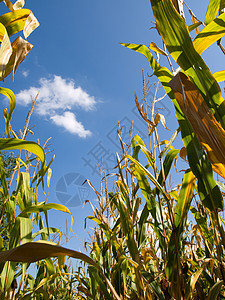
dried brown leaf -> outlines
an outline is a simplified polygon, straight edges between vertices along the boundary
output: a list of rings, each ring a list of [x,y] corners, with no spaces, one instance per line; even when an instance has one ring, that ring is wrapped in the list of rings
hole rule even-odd
[[[140,107],[137,97],[136,92],[135,94],[135,103],[138,110],[142,118],[151,126],[155,126],[154,123],[149,120],[146,113],[142,110],[144,109]]]
[[[212,112],[207,105],[204,100],[199,91],[194,84],[190,81],[186,75],[180,72],[171,80],[169,84],[172,89],[182,111],[190,123],[199,141],[207,152],[209,160],[211,161],[213,170],[218,174],[224,178],[225,178],[225,131],[215,118]],[[183,97],[183,93],[185,94],[185,98]]]
[[[28,42],[21,37],[19,36],[12,44],[13,52],[11,56],[8,64],[6,68],[6,77],[12,70],[13,72],[13,78],[14,76],[16,71],[21,62],[22,62],[33,47],[33,45]]]

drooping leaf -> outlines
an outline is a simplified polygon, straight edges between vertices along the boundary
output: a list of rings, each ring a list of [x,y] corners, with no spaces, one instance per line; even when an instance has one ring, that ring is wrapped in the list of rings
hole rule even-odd
[[[8,8],[12,11],[13,11],[13,5],[11,1],[9,0],[4,0],[5,3]]]
[[[199,28],[198,27],[203,23],[199,21],[190,9],[189,10],[189,11],[191,18],[193,24],[189,26],[188,27],[189,32],[192,32],[190,31],[195,30],[196,34],[200,33],[199,32]]]
[[[134,164],[131,164],[131,169],[136,179],[138,180],[139,186],[146,201],[149,212],[150,211],[154,208],[156,207],[156,203],[155,196],[152,191],[148,181],[143,171],[144,170],[141,170],[139,166]]]
[[[28,42],[21,37],[19,36],[16,40],[15,39],[11,45],[12,47],[12,53],[8,63],[7,64],[5,70],[4,76],[7,77],[13,70],[13,78],[18,67],[23,61],[30,51],[32,50],[33,46],[33,45]]]
[[[15,34],[24,29],[24,27],[26,23],[26,21],[31,12],[29,9],[20,9],[1,15],[0,18],[0,23],[2,23],[6,28],[8,35],[11,36]]]
[[[41,161],[43,164],[45,161],[45,154],[43,149],[41,146],[34,142],[21,140],[20,139],[12,138],[0,138],[0,150],[6,150],[23,149],[27,151],[31,152],[37,156]]]
[[[108,285],[113,295],[117,300],[121,300],[111,283],[101,270],[97,263],[88,256],[80,252],[61,247],[52,243],[43,242],[39,241],[40,242],[33,242],[27,243],[10,250],[0,252],[0,262],[6,261],[21,262],[27,262],[29,263],[34,262],[50,257],[60,256],[60,255],[73,257],[73,258],[81,260],[93,266],[100,271],[101,275],[104,279]]]
[[[165,197],[166,199],[170,200],[170,199],[169,195],[165,192],[163,188],[152,174],[142,165],[141,164],[141,163],[134,158],[129,155],[124,156],[127,158],[128,158],[140,168],[144,173],[152,182],[159,190]]]
[[[195,30],[197,34],[199,33],[199,29],[197,28],[203,23],[199,21],[200,22],[197,22],[193,24],[188,26],[188,31],[190,32],[194,30]]]

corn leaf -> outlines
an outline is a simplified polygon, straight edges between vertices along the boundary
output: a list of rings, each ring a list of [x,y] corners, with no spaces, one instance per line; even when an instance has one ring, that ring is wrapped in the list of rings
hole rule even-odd
[[[198,27],[203,23],[199,21],[200,22],[197,22],[193,24],[188,26],[188,31],[190,32],[194,30],[195,30],[197,34],[199,34],[199,30]]]
[[[178,102],[183,112],[189,121],[198,139],[203,146],[206,150],[208,155],[209,160],[211,161],[213,170],[221,176],[225,178],[225,131],[217,121],[213,115],[211,111],[206,104],[199,91],[191,81],[182,73],[178,73],[171,82],[171,86]]]
[[[167,55],[165,51],[160,48],[153,42],[151,42],[150,46],[149,44],[149,49],[150,49],[156,52],[165,56]]]
[[[130,166],[133,173],[139,184],[139,186],[146,201],[148,210],[152,211],[151,210],[156,207],[156,203],[155,196],[152,191],[148,181],[145,175],[143,170],[137,165],[135,164],[131,164]]]
[[[0,138],[0,150],[6,150],[23,149],[27,151],[31,152],[36,155],[40,159],[43,164],[45,160],[45,155],[44,151],[41,146],[34,142],[21,140],[16,138]]]
[[[170,199],[169,195],[165,192],[163,188],[151,173],[142,165],[141,165],[139,161],[138,161],[134,158],[129,155],[124,156],[127,158],[128,158],[140,168],[144,173],[152,182],[159,190],[165,197],[166,199],[170,200]]]
[[[187,151],[188,159],[192,171],[198,180],[198,190],[200,197],[202,201],[209,209],[213,209],[214,205],[214,199],[218,199],[219,203],[223,202],[222,201],[222,196],[220,191],[213,177],[212,168],[210,163],[190,124],[183,114],[177,101],[169,85],[169,83],[174,77],[168,69],[159,65],[152,55],[150,51],[146,46],[142,45],[125,43],[127,44],[121,44],[126,47],[142,54],[147,58],[152,69],[153,69],[154,75],[156,75],[161,82],[166,92],[172,101],[175,107],[175,113],[181,129],[182,139],[185,147]]]
[[[213,73],[213,75],[217,82],[220,82],[225,81],[225,71],[223,70],[221,71],[220,71]]]
[[[29,263],[34,262],[50,257],[61,256],[59,255],[65,256],[69,256],[83,261],[93,266],[100,271],[101,275],[104,279],[108,285],[113,295],[117,300],[121,300],[121,299],[116,292],[114,288],[110,282],[106,277],[100,268],[97,263],[88,256],[80,252],[73,250],[67,249],[49,242],[44,242],[38,241],[40,242],[33,242],[27,243],[10,250],[0,252],[0,262],[10,261],[15,262],[25,262]]]
[[[222,97],[220,87],[202,58],[195,49],[184,19],[179,15],[170,0],[159,1],[157,0],[151,0],[152,7],[155,18],[158,31],[171,55],[178,64],[186,73],[195,84],[200,91],[204,99],[216,118],[225,129],[225,102]],[[219,18],[224,18],[222,14]],[[224,24],[223,19],[222,22]]]
[[[209,300],[210,300],[219,299],[217,298],[220,292],[221,288],[223,284],[223,282],[224,281],[220,280],[216,282],[210,290],[209,292],[208,299]]]
[[[158,181],[162,186],[164,183],[163,179],[164,180],[166,180],[166,179],[169,174],[172,164],[174,160],[177,156],[177,155],[180,151],[181,150],[173,149],[168,152],[165,158],[163,163],[164,173],[165,178],[163,178],[163,173],[161,169],[159,176],[158,177]]]
[[[218,13],[220,6],[220,2],[222,1],[218,0],[210,0],[207,10],[204,22],[206,25],[210,23],[213,19],[215,19]]]
[[[9,99],[10,103],[10,106],[9,113],[7,113],[6,123],[5,128],[7,136],[9,137],[9,128],[11,117],[16,105],[16,99],[14,93],[9,89],[0,87],[0,94],[1,94],[5,96]]]
[[[200,54],[204,52],[208,47],[221,38],[225,35],[225,13],[223,13],[215,19],[205,27],[202,30],[196,37],[193,42],[194,47],[196,51]]]
[[[25,27],[24,25],[23,33],[26,40],[27,38],[39,25],[39,23],[35,16],[34,16],[32,12],[31,12],[26,20]]]
[[[18,67],[23,61],[30,51],[32,50],[33,46],[33,45],[28,42],[21,37],[20,36],[11,44],[12,48],[12,53],[10,57],[9,61],[6,66],[4,76],[7,77],[13,70],[13,78]]]
[[[36,29],[39,25],[38,21],[37,20],[29,9],[18,9],[0,16],[0,23],[2,23],[6,28],[9,36],[11,36],[22,30],[23,30],[24,36],[26,38],[28,37],[30,33]]]
[[[196,179],[191,170],[187,170],[184,175],[181,189],[179,195],[177,203],[175,210],[175,219],[174,217],[175,223],[175,227],[181,226],[179,225],[182,224],[184,219],[185,219],[189,210],[190,205],[193,195],[194,188]]]
[[[7,33],[6,29],[3,24],[0,23],[0,39],[1,43],[0,54],[0,80],[2,80],[4,78],[4,74],[6,66],[9,60],[12,53],[12,49],[8,34]]]
[[[15,10],[17,10],[23,8],[25,4],[25,0],[18,0],[14,3],[13,8]]]

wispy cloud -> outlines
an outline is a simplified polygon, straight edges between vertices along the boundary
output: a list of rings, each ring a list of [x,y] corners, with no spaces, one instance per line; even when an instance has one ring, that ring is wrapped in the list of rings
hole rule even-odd
[[[86,130],[81,122],[77,121],[75,114],[71,110],[78,108],[82,109],[86,111],[92,110],[95,106],[96,102],[95,98],[91,96],[79,86],[76,87],[73,80],[68,80],[64,79],[60,76],[55,75],[52,79],[42,78],[39,81],[39,87],[31,87],[28,89],[20,91],[16,96],[18,103],[22,105],[28,105],[36,96],[39,92],[39,94],[35,110],[39,115],[48,117],[55,124],[62,127],[71,133],[83,138],[90,136],[91,134],[90,130]]]
[[[28,77],[29,73],[29,71],[28,70],[24,70],[23,69],[22,74],[26,79]]]

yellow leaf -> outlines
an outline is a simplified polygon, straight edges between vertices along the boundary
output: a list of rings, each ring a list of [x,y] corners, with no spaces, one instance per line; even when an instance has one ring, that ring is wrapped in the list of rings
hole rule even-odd
[[[153,42],[152,41],[149,47],[149,49],[150,49],[156,52],[165,56],[167,56],[166,52],[161,49]]]
[[[205,102],[199,91],[194,84],[190,81],[186,75],[180,72],[171,80],[169,84],[172,89],[182,111],[190,123],[199,141],[207,152],[209,160],[211,161],[213,170],[218,174],[224,178],[225,178],[225,131],[217,121],[213,115],[211,111]]]

